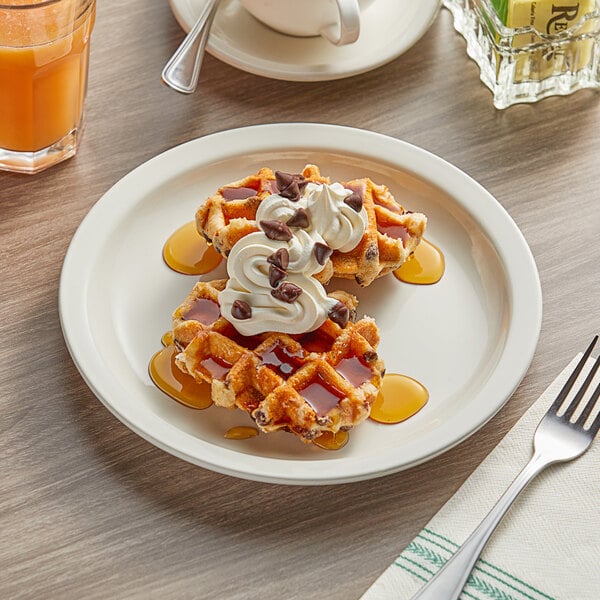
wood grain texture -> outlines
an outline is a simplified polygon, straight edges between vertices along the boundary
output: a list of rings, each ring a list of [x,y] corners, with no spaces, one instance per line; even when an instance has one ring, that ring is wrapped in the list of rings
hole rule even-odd
[[[86,130],[81,150],[75,158],[33,178],[0,172],[1,296],[0,381],[0,598],[172,599],[356,598],[364,591],[463,482],[567,362],[600,328],[598,308],[600,271],[598,174],[600,106],[597,93],[585,92],[497,112],[446,12],[442,11],[428,33],[405,55],[371,73],[331,83],[290,83],[253,76],[206,57],[199,91],[190,98],[178,95],[159,84],[160,70],[183,36],[165,1],[107,0],[100,2],[93,40]],[[514,396],[495,418],[466,442],[424,465],[374,481],[320,488],[275,486],[238,480],[191,466],[151,446],[111,416],[92,395],[72,363],[62,338],[57,311],[57,293],[61,264],[70,239],[84,215],[110,186],[137,165],[175,145],[218,130],[273,121],[328,122],[370,129],[422,146],[460,167],[485,186],[509,210],[532,248],[540,272],[544,297],[543,330],[531,368]]]

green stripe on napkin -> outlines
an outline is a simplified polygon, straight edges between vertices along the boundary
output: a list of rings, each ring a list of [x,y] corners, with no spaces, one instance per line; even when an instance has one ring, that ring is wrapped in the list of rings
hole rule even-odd
[[[463,593],[463,598],[494,600],[556,600],[554,597],[539,590],[511,574],[488,562],[480,559],[477,563]],[[429,580],[446,562],[453,554],[459,546],[457,543],[430,529],[424,528],[420,534],[412,541],[394,563],[398,567],[424,582]]]

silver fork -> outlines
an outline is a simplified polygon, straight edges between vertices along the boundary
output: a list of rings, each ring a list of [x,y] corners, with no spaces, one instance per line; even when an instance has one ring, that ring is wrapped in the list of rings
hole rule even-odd
[[[538,424],[534,437],[534,450],[532,458],[510,485],[500,499],[471,535],[454,555],[418,593],[411,600],[455,600],[459,597],[478,558],[494,530],[515,499],[531,480],[545,468],[553,463],[570,461],[582,455],[590,446],[600,427],[600,413],[588,424],[589,417],[593,412],[600,395],[600,384],[588,399],[584,401],[586,393],[592,382],[600,364],[600,355],[595,361],[587,376],[564,411],[560,411],[591,353],[598,339],[596,335],[550,408]],[[582,410],[574,421],[573,416],[581,407]]]

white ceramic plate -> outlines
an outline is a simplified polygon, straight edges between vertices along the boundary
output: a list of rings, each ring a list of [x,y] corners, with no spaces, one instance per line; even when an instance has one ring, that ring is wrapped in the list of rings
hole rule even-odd
[[[60,282],[60,315],[65,338],[77,367],[94,393],[121,421],[150,442],[179,457],[212,470],[250,479],[293,484],[330,484],[377,477],[416,465],[450,448],[476,431],[503,406],[526,372],[535,349],[541,323],[541,294],[538,274],[528,246],[513,220],[489,193],[460,170],[424,150],[384,135],[345,127],[316,124],[273,124],[230,130],[194,140],[155,157],[120,180],[93,207],[76,232],[66,256]],[[192,220],[199,203],[222,184],[239,179],[263,166],[296,172],[309,162],[320,165],[323,173],[341,181],[363,176],[385,183],[408,209],[424,211],[430,218],[426,237],[446,253],[446,273],[438,285],[413,287],[386,276],[364,289],[349,281],[336,281],[333,286],[353,291],[360,298],[359,312],[375,317],[382,334],[380,351],[389,372],[411,375],[430,390],[430,401],[422,411],[402,424],[386,425],[368,421],[353,430],[347,447],[333,452],[302,443],[290,434],[276,433],[245,440],[227,440],[222,436],[229,427],[251,423],[244,412],[214,407],[199,412],[180,405],[155,388],[147,373],[149,359],[160,347],[161,334],[170,329],[170,315],[192,288],[196,278],[177,274],[162,263],[162,244],[177,227]],[[224,275],[223,265],[206,279]]]
[[[338,79],[365,72],[385,64],[402,54],[419,40],[434,20],[440,5],[440,0],[379,0],[363,11],[360,38],[356,43],[338,48],[319,37],[309,38],[299,38],[281,34],[265,26],[248,13],[237,0],[221,0],[221,5],[213,24],[207,46],[207,51],[223,62],[252,73],[272,78],[294,81],[317,81]],[[190,30],[206,0],[169,0],[173,12],[180,25],[186,32]]]

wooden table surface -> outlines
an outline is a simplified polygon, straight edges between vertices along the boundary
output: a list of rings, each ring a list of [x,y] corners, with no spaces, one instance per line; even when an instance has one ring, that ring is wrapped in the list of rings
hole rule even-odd
[[[204,64],[200,91],[190,97],[178,95],[159,83],[160,70],[183,36],[165,0],[106,0],[100,2],[93,40],[85,138],[77,157],[34,177],[0,173],[1,286],[0,407],[0,597],[5,598],[330,598],[358,598],[481,462],[552,379],[600,328],[598,305],[600,252],[598,174],[600,107],[597,94],[589,91],[497,112],[445,9],[416,46],[386,66],[357,77],[322,83],[289,83],[247,74],[207,56]],[[421,466],[376,480],[336,486],[312,487],[279,486],[235,479],[192,466],[150,445],[114,418],[91,393],[70,358],[59,327],[57,296],[61,264],[71,237],[88,210],[121,177],[151,157],[178,144],[215,131],[252,124],[289,121],[328,122],[373,130],[419,145],[458,166],[484,185],[507,209],[525,235],[535,257],[542,281],[544,314],[540,339],[531,367],[514,396],[492,421],[460,446]]]

